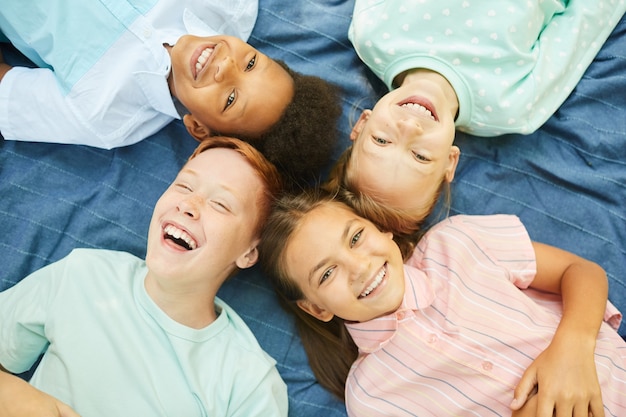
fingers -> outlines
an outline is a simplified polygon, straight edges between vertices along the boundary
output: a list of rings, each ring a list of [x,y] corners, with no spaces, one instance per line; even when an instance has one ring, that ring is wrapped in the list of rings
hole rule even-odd
[[[540,395],[539,398],[536,416],[539,417],[594,417],[605,417],[604,410],[601,398],[595,398],[590,401],[589,400],[569,401],[560,401],[558,404],[551,399],[542,399]]]
[[[605,416],[603,403],[601,397],[593,397],[590,403],[588,415],[595,417],[603,417]]]
[[[527,370],[522,377],[514,392],[514,398],[509,407],[513,410],[518,410],[523,407],[529,397],[537,393],[537,383],[536,374],[532,373]]]

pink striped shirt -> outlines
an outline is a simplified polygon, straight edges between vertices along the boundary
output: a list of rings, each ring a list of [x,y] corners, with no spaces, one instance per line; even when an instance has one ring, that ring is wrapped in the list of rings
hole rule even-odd
[[[527,232],[517,217],[506,215],[489,216],[454,216],[433,227],[422,240],[405,266],[406,291],[402,305],[395,313],[367,322],[347,325],[361,353],[351,370],[346,383],[346,404],[349,416],[510,416],[514,389],[527,367],[549,344],[559,322],[561,305],[548,299],[537,303],[526,288],[533,280],[536,270],[534,251]],[[603,323],[596,347],[596,362],[607,416],[626,416],[626,343],[607,323]]]

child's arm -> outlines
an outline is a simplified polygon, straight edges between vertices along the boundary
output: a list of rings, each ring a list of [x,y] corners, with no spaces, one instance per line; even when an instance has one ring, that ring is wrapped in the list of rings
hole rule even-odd
[[[35,388],[23,380],[6,372],[0,364],[0,415],[4,417],[81,417],[76,413],[70,407],[54,398]]]
[[[0,52],[0,82],[1,82],[5,74],[13,67],[6,63],[5,62],[2,53],[1,49]]]
[[[582,415],[587,416],[589,411],[596,417],[604,417],[603,405],[594,357],[596,340],[606,307],[608,292],[608,285],[605,272],[600,266],[563,250],[539,243],[533,243],[537,262],[537,274],[530,286],[537,289],[562,295],[563,316],[550,344],[535,360],[526,371],[515,390],[515,398],[510,408],[516,410],[521,407],[534,387],[538,387],[536,416],[552,417],[554,410],[558,409],[557,415],[577,416]]]

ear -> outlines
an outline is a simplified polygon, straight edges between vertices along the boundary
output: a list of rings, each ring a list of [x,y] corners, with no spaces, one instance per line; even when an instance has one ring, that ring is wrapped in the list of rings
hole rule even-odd
[[[331,320],[335,315],[329,311],[324,309],[316,304],[311,302],[305,299],[303,300],[298,300],[296,303],[300,309],[311,315],[321,321],[327,322]]]
[[[358,120],[352,129],[351,133],[350,134],[350,139],[351,141],[355,141],[358,137],[363,129],[372,112],[371,110],[367,109],[361,113],[361,114]]]
[[[258,260],[258,251],[257,246],[259,242],[257,239],[246,252],[238,257],[236,261],[236,265],[241,269],[245,269],[250,267],[254,265]]]
[[[460,149],[456,146],[452,145],[450,150],[449,159],[449,164],[446,170],[444,175],[445,179],[448,183],[451,183],[454,177],[457,165],[458,165],[460,154]]]
[[[211,136],[211,130],[206,126],[197,120],[196,117],[191,114],[186,114],[183,118],[183,122],[186,128],[190,135],[196,139],[197,141],[201,142]]]

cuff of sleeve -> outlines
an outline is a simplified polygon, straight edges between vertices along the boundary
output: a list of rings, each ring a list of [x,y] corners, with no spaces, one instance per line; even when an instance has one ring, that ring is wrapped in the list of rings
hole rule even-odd
[[[622,313],[609,301],[607,301],[607,305],[604,316],[604,321],[608,323],[610,326],[616,330],[619,328],[622,320]]]

